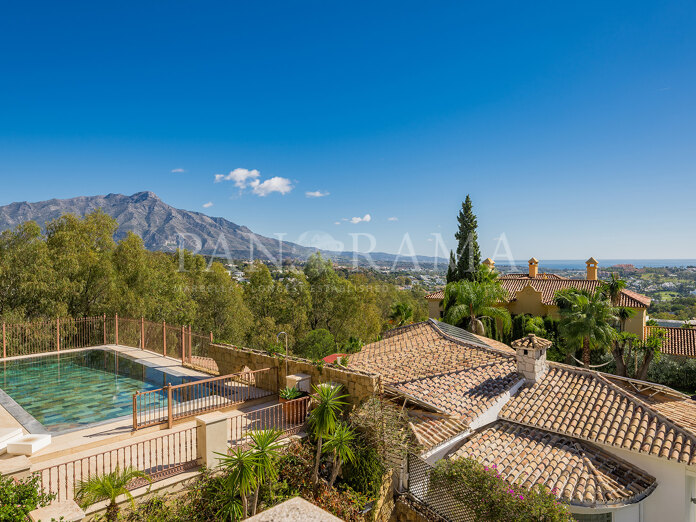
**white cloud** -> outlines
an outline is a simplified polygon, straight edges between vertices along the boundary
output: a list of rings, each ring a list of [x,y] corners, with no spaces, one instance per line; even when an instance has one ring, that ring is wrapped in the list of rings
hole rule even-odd
[[[252,184],[260,176],[260,172],[256,169],[251,170],[242,168],[236,168],[226,175],[222,174],[215,174],[215,182],[228,181],[234,181],[235,186],[241,189],[243,189]]]
[[[364,214],[366,215],[361,218],[362,217],[352,217],[349,221],[353,224],[357,224],[363,222],[370,222],[371,220],[371,215],[369,214]]]
[[[329,195],[329,192],[327,191],[315,190],[317,191],[311,191],[305,192],[306,197],[309,198],[317,198],[324,197]]]
[[[390,217],[389,216],[388,221],[398,221],[398,217]]]
[[[341,223],[340,221],[336,221],[335,223],[334,221],[334,225],[340,225]]]
[[[293,187],[290,180],[286,178],[276,176],[261,182],[257,179],[255,179],[248,184],[252,187],[253,193],[262,197],[274,192],[278,192],[283,195],[291,191]]]
[[[176,168],[171,170],[171,173],[182,173],[186,172],[185,169],[181,168]]]
[[[203,204],[202,207],[205,208],[209,208],[213,206],[213,203],[209,201],[209,202]]]
[[[233,181],[235,186],[239,188],[241,193],[242,189],[250,188],[253,193],[262,197],[272,193],[277,192],[283,195],[291,191],[293,187],[289,179],[277,176],[268,179],[263,181],[260,180],[260,172],[256,169],[251,170],[242,168],[236,168],[228,174],[215,174],[214,179],[216,183],[224,181]]]

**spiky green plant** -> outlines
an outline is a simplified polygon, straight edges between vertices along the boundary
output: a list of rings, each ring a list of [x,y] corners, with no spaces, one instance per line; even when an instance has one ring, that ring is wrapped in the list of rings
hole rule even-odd
[[[116,499],[123,494],[130,502],[132,507],[136,506],[134,499],[128,488],[129,484],[137,479],[144,479],[149,482],[150,478],[143,472],[130,467],[121,469],[117,466],[114,471],[106,474],[90,476],[87,480],[82,481],[77,484],[75,493],[75,497],[79,505],[84,509],[98,502],[109,500],[109,504],[106,510],[106,519],[110,521],[114,521],[118,519],[119,509]]]
[[[317,442],[317,445],[313,475],[313,480],[315,484],[318,482],[318,474],[322,451],[323,439],[335,430],[342,407],[347,404],[344,400],[348,395],[339,395],[342,386],[319,385],[313,387],[315,404],[309,415],[308,423]]]
[[[276,479],[278,475],[277,462],[280,456],[280,452],[281,444],[280,439],[282,435],[282,431],[275,429],[253,431],[250,435],[252,442],[252,451],[256,457],[257,473],[257,480],[256,487],[253,494],[251,504],[251,515],[256,515],[260,486]]]
[[[346,424],[342,422],[338,422],[334,431],[326,436],[326,442],[324,447],[325,451],[333,454],[332,472],[329,482],[329,487],[333,487],[335,481],[341,469],[343,463],[348,462],[353,463],[355,458],[353,448],[356,437],[355,431]]]
[[[243,518],[247,518],[248,514],[248,508],[249,494],[254,491],[258,482],[258,478],[257,473],[258,469],[257,458],[252,450],[243,450],[240,448],[236,448],[228,454],[218,453],[220,466],[227,471],[227,486],[230,492],[238,490],[242,503],[242,510]]]

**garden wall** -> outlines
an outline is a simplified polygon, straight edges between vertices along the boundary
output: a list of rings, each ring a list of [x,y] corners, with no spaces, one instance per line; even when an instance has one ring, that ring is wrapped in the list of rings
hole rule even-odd
[[[381,391],[380,377],[375,374],[370,374],[362,371],[326,365],[319,365],[305,359],[289,356],[287,360],[287,371],[289,375],[301,373],[310,375],[312,385],[328,382],[332,382],[342,384],[349,395],[350,402],[354,405],[358,404]],[[240,372],[247,368],[251,370],[256,370],[266,368],[276,368],[277,384],[277,390],[286,387],[286,371],[285,356],[281,354],[272,355],[263,351],[229,345],[211,344],[209,348],[209,354],[216,361],[221,376]]]

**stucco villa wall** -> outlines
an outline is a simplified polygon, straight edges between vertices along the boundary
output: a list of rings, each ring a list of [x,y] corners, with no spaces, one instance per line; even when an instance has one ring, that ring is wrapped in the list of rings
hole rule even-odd
[[[428,308],[428,312],[429,318],[437,320],[442,320],[442,314],[443,310],[442,305],[442,300],[429,299],[427,300]]]
[[[640,309],[632,308],[636,312],[634,316],[627,320],[625,324],[625,331],[632,333],[638,336],[639,339],[643,340],[645,337],[645,326],[647,311],[647,309]]]
[[[381,384],[379,376],[355,370],[334,367],[327,365],[320,367],[308,360],[290,356],[288,360],[288,375],[300,373],[310,375],[312,385],[328,382],[338,383],[342,384],[349,395],[349,399],[352,404],[357,405],[365,399],[379,393]],[[211,356],[217,364],[221,375],[225,375],[242,372],[245,368],[252,370],[257,370],[265,368],[275,368],[277,377],[277,390],[286,387],[286,371],[285,356],[280,354],[273,356],[261,351],[229,345],[211,344],[209,349]]]
[[[691,486],[691,478],[686,470],[696,471],[696,468],[688,468],[683,464],[642,454],[627,451],[607,446],[602,446],[605,450],[627,461],[653,475],[657,480],[658,486],[647,498],[642,501],[642,519],[638,518],[637,511],[634,515],[631,510],[627,508],[617,511],[615,517],[615,522],[647,521],[694,522],[696,518],[695,506],[690,502],[691,494],[689,490]]]
[[[554,307],[550,307],[542,303],[542,294],[530,286],[527,286],[515,294],[516,299],[508,303],[507,307],[511,314],[515,315],[524,314],[529,314],[535,316],[545,316],[549,314],[549,309]]]

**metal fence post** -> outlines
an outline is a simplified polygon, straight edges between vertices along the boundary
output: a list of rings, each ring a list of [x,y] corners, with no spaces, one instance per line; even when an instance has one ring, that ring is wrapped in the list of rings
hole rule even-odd
[[[188,327],[188,348],[189,346],[188,359],[190,361],[192,361],[192,328],[190,324]]]
[[[145,343],[144,324],[144,317],[141,316],[141,333],[140,338],[141,349],[144,350],[145,348]]]
[[[7,358],[6,357],[6,326],[4,322],[3,322],[2,326],[3,344],[3,359]]]
[[[182,324],[181,329],[181,354],[182,366],[185,362],[185,344],[186,346],[185,339],[185,328]]]
[[[166,321],[163,321],[163,355],[165,358],[167,354],[166,339]]]
[[[166,387],[167,391],[168,415],[168,428],[171,429],[173,425],[173,416],[172,411],[173,413],[172,402],[172,392],[171,385],[169,382]]]
[[[138,429],[137,416],[137,397],[139,392],[137,390],[133,395],[133,429],[134,431]]]
[[[107,343],[106,323],[106,315],[104,312],[103,317],[103,344],[106,345]]]
[[[115,344],[118,345],[119,345],[119,329],[118,314],[115,314]]]
[[[58,317],[56,320],[56,342],[57,350],[59,353],[60,349],[60,320]]]

